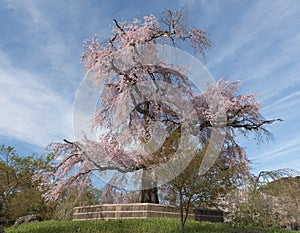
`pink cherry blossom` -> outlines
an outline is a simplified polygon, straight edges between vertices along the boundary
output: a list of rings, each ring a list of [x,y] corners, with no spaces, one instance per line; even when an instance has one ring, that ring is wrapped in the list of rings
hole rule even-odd
[[[248,162],[245,152],[235,141],[235,136],[241,133],[246,135],[250,132],[255,132],[259,137],[270,134],[264,126],[276,120],[264,120],[259,111],[260,105],[252,94],[243,95],[238,92],[239,81],[231,83],[222,78],[217,83],[213,84],[203,93],[195,92],[194,87],[186,75],[164,67],[138,65],[127,71],[118,70],[116,67],[103,65],[110,55],[123,49],[133,49],[139,45],[152,44],[168,44],[176,47],[181,43],[188,43],[193,50],[195,55],[205,55],[211,44],[204,31],[193,27],[188,29],[181,13],[167,10],[160,21],[154,15],[144,16],[143,21],[135,19],[131,22],[121,22],[114,20],[115,25],[107,41],[100,43],[97,34],[90,40],[86,40],[83,47],[85,51],[82,57],[82,61],[92,80],[97,84],[105,84],[100,102],[93,118],[93,128],[111,129],[107,132],[99,136],[99,140],[92,140],[87,137],[81,142],[74,142],[54,143],[49,146],[49,152],[56,154],[52,171],[42,171],[37,175],[44,179],[44,185],[52,187],[46,196],[50,199],[54,199],[58,197],[60,191],[75,183],[80,186],[85,186],[90,181],[90,174],[95,171],[101,171],[116,170],[123,173],[139,170],[146,170],[172,158],[172,151],[176,150],[176,133],[180,131],[180,114],[168,105],[158,100],[149,100],[135,105],[123,123],[112,129],[111,128],[117,114],[128,111],[128,100],[135,101],[130,91],[138,83],[149,81],[155,86],[157,81],[162,81],[177,88],[182,94],[176,98],[190,100],[197,116],[197,122],[195,131],[200,139],[199,149],[209,139],[211,127],[222,126],[226,135],[224,145],[220,155],[229,166],[239,162]],[[156,122],[167,131],[167,139],[160,150],[156,153],[142,153],[137,147],[152,140],[150,125]],[[112,70],[116,73],[112,80],[107,79]],[[107,192],[112,190],[112,186],[107,186]],[[122,130],[127,133],[119,135]],[[187,67],[182,67],[183,71]]]

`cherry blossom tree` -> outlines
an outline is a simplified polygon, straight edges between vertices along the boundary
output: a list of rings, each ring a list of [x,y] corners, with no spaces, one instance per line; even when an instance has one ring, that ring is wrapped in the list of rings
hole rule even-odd
[[[252,131],[260,138],[270,135],[265,126],[277,120],[265,120],[259,112],[260,106],[254,95],[241,95],[237,90],[239,82],[229,83],[222,78],[216,84],[210,83],[205,92],[200,92],[190,80],[184,66],[175,69],[163,65],[151,64],[144,64],[138,61],[139,57],[132,56],[128,59],[135,60],[131,68],[123,69],[118,66],[118,60],[125,54],[121,52],[117,58],[111,59],[111,55],[124,51],[135,51],[139,56],[139,50],[153,45],[166,45],[179,48],[189,45],[195,56],[201,55],[204,59],[211,44],[204,31],[187,25],[186,15],[183,10],[178,11],[166,10],[159,21],[154,15],[145,16],[143,21],[135,19],[131,22],[120,22],[114,19],[114,26],[108,40],[100,43],[97,35],[84,43],[85,52],[82,57],[82,61],[88,73],[87,77],[96,85],[102,85],[99,102],[96,107],[92,123],[93,129],[98,132],[97,139],[91,139],[87,134],[83,136],[82,140],[73,142],[66,140],[62,143],[54,143],[49,146],[50,151],[55,155],[55,163],[50,171],[41,171],[39,175],[45,180],[44,184],[54,186],[46,195],[50,198],[57,198],[60,192],[74,183],[84,186],[90,181],[90,175],[97,172],[108,173],[112,171],[123,174],[141,171],[141,202],[158,203],[156,174],[149,171],[153,168],[172,160],[176,151],[180,150],[179,145],[183,137],[182,113],[179,108],[175,109],[160,99],[142,99],[141,95],[146,95],[149,89],[151,93],[163,91],[169,100],[173,99],[180,102],[180,106],[184,107],[188,103],[193,109],[193,118],[192,137],[188,138],[198,137],[197,150],[201,151],[202,146],[209,141],[213,134],[214,128],[222,128],[222,134],[226,143],[221,147],[222,151],[227,151],[226,164],[231,165],[238,159],[247,160],[234,139],[240,133],[245,135]],[[154,47],[148,51],[149,56],[159,60]],[[117,182],[123,182],[126,177],[112,177]],[[117,116],[123,116],[121,123],[116,127]],[[200,166],[203,174],[208,169]],[[166,92],[170,85],[173,92]],[[144,145],[144,151],[140,150],[139,145]],[[160,139],[160,131],[166,132]],[[149,144],[151,148],[145,149]],[[120,131],[124,132],[121,137]]]

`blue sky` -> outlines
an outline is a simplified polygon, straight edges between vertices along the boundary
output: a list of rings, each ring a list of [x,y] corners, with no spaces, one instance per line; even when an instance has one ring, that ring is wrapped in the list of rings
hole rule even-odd
[[[46,145],[55,141],[61,141],[65,138],[72,140],[73,136],[72,123],[72,108],[76,91],[84,75],[83,68],[80,59],[84,39],[92,37],[96,32],[105,41],[113,23],[113,18],[129,20],[151,14],[159,15],[164,8],[178,9],[183,6],[187,8],[190,17],[189,21],[191,25],[206,30],[213,44],[213,49],[209,52],[205,64],[216,80],[223,76],[230,81],[241,80],[241,91],[245,93],[258,93],[258,99],[262,104],[262,114],[267,118],[281,118],[285,121],[268,127],[275,137],[273,141],[257,145],[250,136],[249,140],[240,139],[240,143],[245,147],[252,162],[253,172],[257,174],[260,170],[270,170],[284,168],[300,169],[300,45],[300,1],[292,0],[280,1],[272,0],[253,1],[243,0],[211,0],[181,0],[177,1],[165,0],[114,1],[48,0],[2,0],[0,6],[0,144],[13,145],[20,154],[41,153]]]

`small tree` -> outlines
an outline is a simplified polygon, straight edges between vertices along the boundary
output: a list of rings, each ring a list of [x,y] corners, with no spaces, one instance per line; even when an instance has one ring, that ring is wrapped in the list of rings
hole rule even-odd
[[[211,207],[219,208],[219,200],[224,197],[230,192],[243,184],[243,180],[251,176],[248,165],[248,160],[245,155],[245,151],[235,143],[233,144],[229,141],[225,142],[223,148],[214,164],[208,171],[203,174],[199,170],[205,156],[208,147],[208,143],[205,144],[186,169],[178,176],[170,182],[170,189],[176,191],[180,212],[180,227],[182,232],[184,232],[184,226],[192,207],[212,208]]]

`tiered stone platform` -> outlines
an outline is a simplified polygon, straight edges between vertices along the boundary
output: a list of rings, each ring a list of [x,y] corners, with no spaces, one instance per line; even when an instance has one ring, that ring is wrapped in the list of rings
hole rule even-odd
[[[144,203],[134,203],[130,204],[109,204],[86,206],[78,207],[74,208],[73,220],[100,220],[119,219],[142,218],[179,218],[180,216],[178,209],[174,206],[169,206],[156,204]],[[223,222],[223,212],[219,210],[205,209],[192,209],[188,217],[189,219],[199,221]]]

